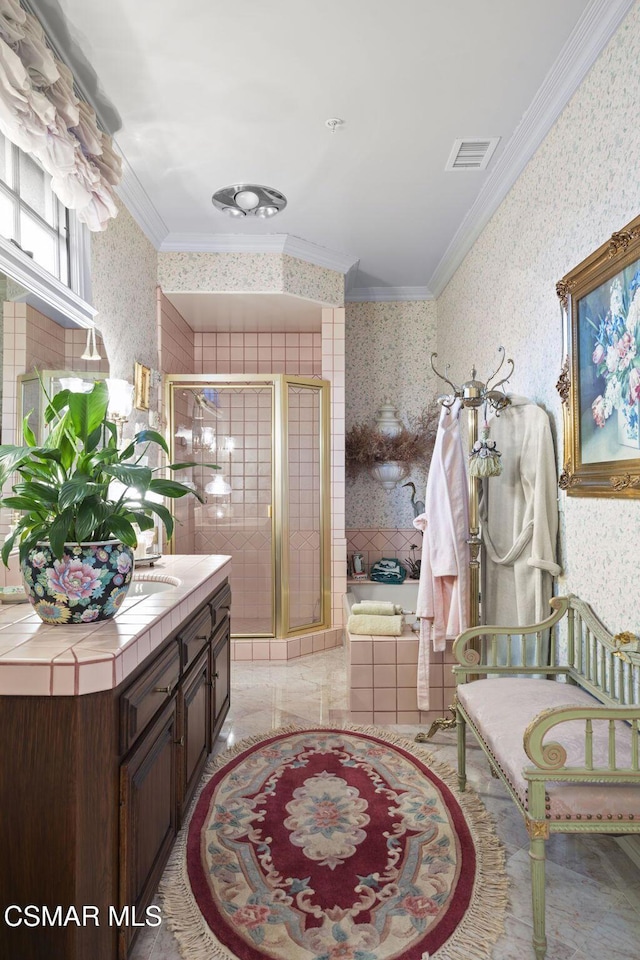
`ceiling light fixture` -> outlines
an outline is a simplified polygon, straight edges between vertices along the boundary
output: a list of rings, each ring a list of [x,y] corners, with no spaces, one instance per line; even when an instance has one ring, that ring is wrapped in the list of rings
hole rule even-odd
[[[273,188],[254,184],[235,184],[217,190],[212,197],[214,207],[229,216],[234,217],[254,216],[263,219],[272,217],[285,208],[287,200],[283,194]]]

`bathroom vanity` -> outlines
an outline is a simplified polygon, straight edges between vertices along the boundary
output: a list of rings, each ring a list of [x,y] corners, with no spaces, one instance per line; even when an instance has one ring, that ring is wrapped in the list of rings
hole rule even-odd
[[[0,956],[29,960],[125,960],[140,928],[158,923],[159,911],[150,907],[170,851],[230,704],[230,558],[225,556],[167,556],[142,583],[134,583],[116,619],[104,623],[48,626],[40,622],[28,605],[0,606]],[[53,927],[41,908],[56,918],[55,908],[62,908]],[[25,915],[27,904],[38,908]]]

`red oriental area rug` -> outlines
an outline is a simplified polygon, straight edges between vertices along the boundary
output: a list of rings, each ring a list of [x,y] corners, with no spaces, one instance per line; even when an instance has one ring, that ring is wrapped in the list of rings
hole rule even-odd
[[[457,794],[454,771],[433,759],[415,744],[374,728],[280,730],[243,743],[215,760],[214,769],[196,803],[190,822],[179,840],[161,889],[164,913],[187,960],[266,960],[486,960],[502,930],[507,901],[503,851],[481,802],[473,793]]]

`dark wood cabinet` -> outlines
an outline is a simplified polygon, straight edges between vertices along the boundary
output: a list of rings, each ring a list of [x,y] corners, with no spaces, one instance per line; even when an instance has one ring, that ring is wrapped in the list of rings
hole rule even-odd
[[[18,957],[23,960],[125,960],[151,904],[176,835],[200,781],[202,771],[230,705],[230,591],[226,581],[180,625],[116,689],[77,697],[0,696],[0,794],[3,815],[0,824],[0,904],[6,905],[96,906],[101,924],[42,928],[10,927],[0,921],[0,957]]]
[[[176,699],[172,698],[145,736],[141,738],[120,768],[120,889],[119,906],[133,908],[138,919],[145,917],[145,908],[151,903],[178,829],[178,716]],[[120,928],[120,955],[125,956],[136,929],[130,926]]]
[[[230,622],[228,617],[220,623],[213,637],[211,647],[211,668],[213,697],[212,712],[212,745],[219,732],[230,706],[230,676],[231,656],[230,633]]]
[[[183,684],[181,698],[182,726],[181,748],[182,766],[182,789],[180,799],[180,819],[183,819],[194,793],[212,744],[211,731],[212,699],[213,690],[212,686],[209,649],[204,649],[193,666]]]

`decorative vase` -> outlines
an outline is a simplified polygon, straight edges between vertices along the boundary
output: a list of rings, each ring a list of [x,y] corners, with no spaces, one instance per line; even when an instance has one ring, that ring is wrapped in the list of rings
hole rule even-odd
[[[51,624],[87,623],[110,619],[117,613],[128,592],[134,565],[133,550],[117,540],[91,543],[65,544],[62,559],[55,558],[48,542],[39,543],[27,555],[20,565],[26,594],[35,611],[44,622]]]
[[[370,475],[380,483],[387,492],[391,491],[396,486],[398,482],[406,477],[408,473],[408,467],[406,463],[399,461],[389,461],[377,464],[370,468]]]
[[[640,449],[640,431],[639,427],[640,415],[640,400],[632,404],[626,404],[621,408],[618,409],[618,441],[621,445],[631,447],[635,449]]]
[[[389,437],[395,437],[402,431],[402,423],[397,417],[397,413],[396,409],[388,398],[385,398],[383,405],[377,412],[375,421],[378,432]]]

